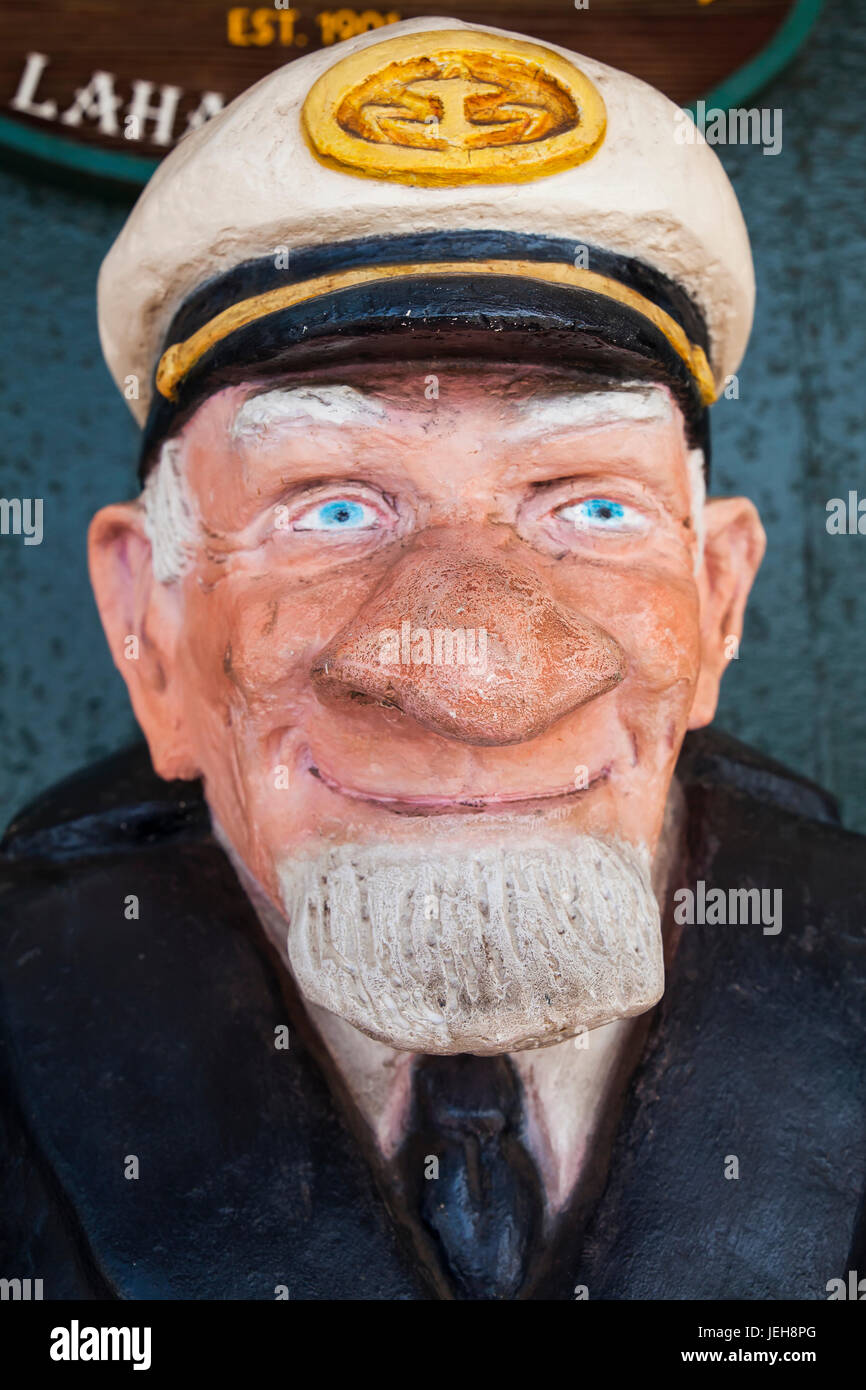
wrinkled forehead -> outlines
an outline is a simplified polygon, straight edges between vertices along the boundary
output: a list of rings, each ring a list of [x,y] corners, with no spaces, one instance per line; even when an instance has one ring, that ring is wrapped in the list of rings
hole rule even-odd
[[[377,370],[345,368],[332,378],[293,379],[256,385],[238,385],[223,390],[201,405],[183,431],[184,440],[206,439],[210,448],[218,446],[243,454],[265,447],[274,440],[338,433],[347,436],[422,431],[428,436],[436,424],[445,432],[476,426],[490,440],[492,431],[509,442],[614,426],[666,427],[681,438],[686,426],[679,406],[667,386],[647,381],[613,382],[552,369],[456,368],[446,365],[409,363],[403,369]]]

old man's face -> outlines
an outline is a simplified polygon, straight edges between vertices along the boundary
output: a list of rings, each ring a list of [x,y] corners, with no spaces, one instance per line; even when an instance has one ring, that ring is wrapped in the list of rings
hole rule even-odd
[[[579,388],[564,374],[521,368],[473,369],[412,364],[386,372],[360,368],[225,390],[207,400],[165,452],[142,503],[104,509],[91,530],[92,573],[103,619],[161,776],[201,777],[219,834],[288,928],[288,958],[305,995],[394,1046],[430,1051],[496,1051],[546,1043],[650,1007],[663,986],[658,910],[648,881],[674,766],[686,730],[711,720],[724,661],[732,654],[764,538],[753,506],[742,499],[703,503],[700,456],[688,450],[681,413],[664,387]],[[141,635],[138,661],[120,656],[129,633]]]

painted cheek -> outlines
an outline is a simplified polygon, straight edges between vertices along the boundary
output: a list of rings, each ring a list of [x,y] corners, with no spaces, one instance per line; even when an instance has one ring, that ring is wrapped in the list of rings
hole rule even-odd
[[[614,628],[631,661],[631,669],[638,683],[660,692],[678,683],[693,684],[697,677],[700,660],[700,640],[697,599],[693,584],[666,581],[662,583],[644,583],[632,587],[629,615],[622,631]]]
[[[232,699],[240,698],[249,709],[268,702],[270,697],[277,692],[284,696],[301,681],[316,643],[316,614],[308,612],[303,604],[289,603],[279,591],[269,593],[243,594],[233,604],[221,631],[221,649],[212,653],[210,660],[217,660],[223,678],[232,688]]]
[[[189,655],[201,684],[235,707],[239,701],[249,711],[272,707],[274,696],[283,701],[307,693],[310,699],[309,672],[314,658],[344,620],[344,615],[361,604],[370,586],[365,576],[347,577],[336,592],[334,582],[305,585],[287,582],[285,574],[275,573],[254,576],[229,576],[208,591],[195,593],[187,617],[186,628],[190,635]]]

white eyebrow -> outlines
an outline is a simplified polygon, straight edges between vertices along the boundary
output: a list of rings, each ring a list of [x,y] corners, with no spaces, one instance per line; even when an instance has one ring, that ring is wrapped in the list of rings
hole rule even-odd
[[[658,386],[626,386],[606,391],[568,392],[534,399],[521,406],[515,433],[522,438],[574,429],[587,429],[625,421],[649,423],[673,418],[673,404],[665,388]]]
[[[344,385],[323,385],[276,389],[248,398],[237,412],[231,427],[231,439],[236,442],[262,440],[272,429],[283,425],[320,423],[341,426],[381,422],[387,415],[382,405],[354,388]]]

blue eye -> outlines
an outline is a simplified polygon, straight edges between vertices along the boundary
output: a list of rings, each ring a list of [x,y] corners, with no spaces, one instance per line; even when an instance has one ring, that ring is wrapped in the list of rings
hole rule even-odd
[[[580,504],[584,515],[589,519],[601,521],[621,520],[624,516],[624,509],[621,504],[601,498],[592,498]]]
[[[332,532],[346,532],[369,529],[377,523],[377,514],[373,508],[351,498],[338,498],[315,506],[300,515],[294,522],[293,530],[313,530]]]
[[[568,523],[578,531],[613,532],[636,531],[644,528],[645,519],[638,510],[606,498],[595,497],[568,504],[554,513],[559,519]]]

